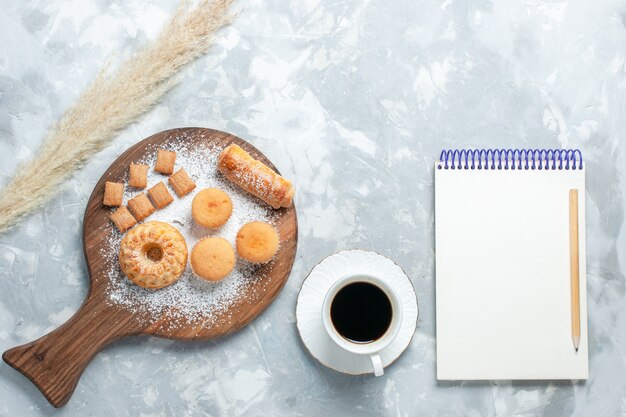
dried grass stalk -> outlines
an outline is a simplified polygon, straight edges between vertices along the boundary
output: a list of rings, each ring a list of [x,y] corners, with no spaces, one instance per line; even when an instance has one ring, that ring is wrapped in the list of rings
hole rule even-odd
[[[156,39],[123,64],[111,75],[101,72],[73,106],[68,109],[58,123],[52,128],[35,158],[20,165],[14,177],[0,195],[0,233],[8,229],[51,198],[65,179],[91,156],[108,144],[117,133],[152,107],[175,83],[174,77],[180,69],[207,51],[212,43],[215,33],[230,22],[232,15],[229,10],[233,0],[201,0],[192,7],[188,1],[183,0],[171,20]]]

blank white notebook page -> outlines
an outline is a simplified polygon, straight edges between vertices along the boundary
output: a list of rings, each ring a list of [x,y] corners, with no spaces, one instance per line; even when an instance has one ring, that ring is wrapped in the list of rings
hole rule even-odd
[[[588,375],[587,322],[585,242],[585,169],[564,170],[517,170],[439,169],[435,170],[437,376],[438,380],[535,379],[586,379]],[[569,189],[578,189],[580,301],[581,332],[579,350],[575,351],[572,339],[569,216]]]

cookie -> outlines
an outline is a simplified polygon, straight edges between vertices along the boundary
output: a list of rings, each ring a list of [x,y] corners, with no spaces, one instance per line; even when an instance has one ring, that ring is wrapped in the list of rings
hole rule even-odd
[[[205,227],[216,228],[225,224],[230,217],[232,212],[232,203],[230,197],[222,190],[215,188],[209,188],[201,190],[197,193],[192,202],[192,216],[195,222]]]
[[[148,195],[156,208],[161,209],[169,205],[174,200],[164,183],[161,181],[155,185],[148,190]]]
[[[128,207],[137,221],[141,221],[156,211],[156,209],[151,202],[146,194],[143,193],[136,196],[128,201]]]
[[[192,250],[190,259],[193,272],[200,277],[209,281],[219,281],[228,275],[234,268],[236,259],[234,251],[229,242],[222,238],[216,237],[209,237],[201,240],[196,244]]]
[[[173,173],[175,165],[176,153],[172,151],[169,151],[161,149],[158,151],[157,158],[154,170],[167,175],[171,175]]]
[[[110,219],[121,233],[123,233],[137,223],[137,221],[131,213],[126,206],[122,206],[117,209],[110,215]]]
[[[136,188],[145,188],[147,185],[147,173],[149,168],[148,165],[138,164],[131,163],[129,167],[129,180],[128,182],[129,186]]]
[[[264,263],[268,262],[273,258],[277,251],[279,246],[279,237],[276,231],[270,224],[258,221],[245,224],[238,232],[236,240],[237,251],[240,257],[252,263]]]
[[[190,177],[182,167],[181,169],[171,176],[169,177],[168,181],[174,190],[178,197],[183,197],[194,189],[196,185]]]
[[[105,188],[103,200],[103,204],[106,206],[115,207],[121,206],[123,202],[124,184],[115,182],[105,181]]]

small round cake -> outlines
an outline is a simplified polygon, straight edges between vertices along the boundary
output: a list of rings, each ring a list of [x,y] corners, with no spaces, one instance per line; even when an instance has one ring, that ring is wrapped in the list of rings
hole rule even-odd
[[[246,224],[239,231],[236,238],[237,251],[240,257],[252,263],[264,263],[268,262],[273,258],[277,251],[279,246],[279,237],[276,231],[270,224],[258,221],[254,221]]]
[[[191,266],[194,273],[204,279],[211,281],[219,281],[228,275],[233,269],[235,265],[235,254],[231,245],[227,240],[217,237],[208,237],[199,241],[192,250],[191,255]]]
[[[215,188],[207,188],[198,192],[194,198],[192,204],[192,216],[195,222],[205,227],[216,228],[224,225],[231,215],[232,211],[232,203],[230,197],[222,190]]]
[[[151,288],[156,289],[165,287],[175,282],[185,270],[188,253],[187,246],[184,238],[176,228],[166,223],[157,221],[151,221],[139,225],[129,231],[121,241],[119,255],[119,263],[124,274],[134,283],[145,288]]]

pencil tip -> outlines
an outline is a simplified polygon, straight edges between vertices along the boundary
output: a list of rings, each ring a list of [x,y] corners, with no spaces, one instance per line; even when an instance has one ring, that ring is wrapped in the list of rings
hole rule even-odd
[[[578,347],[577,348],[576,346],[575,351],[578,352]]]

